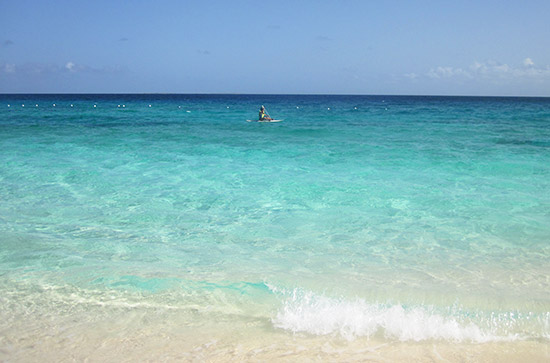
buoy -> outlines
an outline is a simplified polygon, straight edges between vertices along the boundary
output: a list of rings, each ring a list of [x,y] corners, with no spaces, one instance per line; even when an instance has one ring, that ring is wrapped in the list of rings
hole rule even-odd
[[[229,106],[225,107],[228,109],[229,109]]]
[[[181,109],[181,106],[178,106],[179,109]]]
[[[298,108],[300,107],[296,106],[297,109],[300,109]]]
[[[96,105],[92,106],[95,108],[96,108]]]
[[[124,108],[125,108],[125,105],[121,106]]]
[[[192,112],[188,110],[185,112],[190,113]]]
[[[329,110],[330,110],[330,106],[329,108],[326,109]]]
[[[25,107],[24,103],[23,105],[22,103],[22,107]]]
[[[151,107],[151,105],[148,106]]]
[[[9,103],[7,106],[7,107],[11,107]]]
[[[36,104],[35,107],[38,107],[38,104]]]
[[[57,104],[53,104],[53,107],[57,106],[55,105]]]
[[[73,104],[71,104],[70,107],[73,107]]]

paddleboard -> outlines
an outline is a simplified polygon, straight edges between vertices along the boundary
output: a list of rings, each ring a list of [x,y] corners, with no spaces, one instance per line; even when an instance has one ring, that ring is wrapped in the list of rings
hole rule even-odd
[[[281,119],[279,120],[247,120],[247,122],[263,122],[267,123],[280,122],[284,120]]]

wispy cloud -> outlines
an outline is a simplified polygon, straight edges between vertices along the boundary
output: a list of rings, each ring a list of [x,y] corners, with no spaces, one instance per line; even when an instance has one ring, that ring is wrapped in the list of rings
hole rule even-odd
[[[470,67],[473,74],[478,77],[484,77],[489,78],[493,77],[504,78],[512,78],[516,79],[520,78],[543,78],[550,77],[550,66],[543,67],[537,66],[531,58],[524,58],[522,66],[511,66],[507,64],[494,61],[482,62],[476,62]]]
[[[49,74],[72,73],[86,73],[107,74],[124,72],[125,68],[121,66],[114,66],[94,67],[82,64],[79,64],[72,61],[68,61],[62,66],[54,64],[34,63],[27,63],[19,65],[7,63],[0,63],[0,73],[13,74],[26,74],[30,75]]]
[[[317,41],[324,42],[332,41],[333,39],[327,36],[323,35],[319,35],[315,37],[316,42]]]
[[[198,53],[202,55],[209,55],[211,54],[209,50],[197,50]]]
[[[65,66],[65,70],[66,69],[71,72],[76,72],[75,65],[73,62],[67,62]]]
[[[439,66],[431,69],[423,76],[432,79],[463,79],[489,79],[497,80],[532,79],[539,79],[550,78],[550,66],[543,67],[537,66],[531,58],[525,58],[521,65],[515,66],[493,60],[482,62],[475,62],[465,69],[459,67],[443,66]],[[412,78],[410,73],[403,76],[407,78]]]
[[[447,78],[456,77],[463,77],[472,78],[472,76],[469,72],[462,69],[463,68],[446,67],[438,66],[440,67],[430,69],[426,76],[433,79]]]
[[[281,26],[279,25],[271,24],[267,26],[268,29],[277,30],[281,29]]]
[[[36,63],[27,63],[19,65],[13,64],[4,63],[0,65],[0,69],[3,73],[16,74],[14,73],[21,74],[37,74],[52,73],[60,70],[60,67],[55,65],[51,65]]]
[[[119,39],[119,42],[125,42],[129,41],[129,39],[125,37],[123,37]]]
[[[16,44],[12,41],[10,40],[6,40],[2,42],[2,46],[4,47],[8,47],[13,45]]]
[[[95,67],[83,64],[80,64],[70,61],[65,64],[65,66],[59,71],[63,71],[73,73],[116,73],[120,72],[124,70],[124,68],[120,66],[111,66]]]
[[[16,69],[16,68],[15,64],[11,64],[3,63],[5,64],[0,64],[0,73],[5,73],[10,74],[15,73]]]
[[[419,75],[415,73],[407,73],[403,75],[405,76],[405,77],[410,79],[413,80],[418,79],[419,77]]]

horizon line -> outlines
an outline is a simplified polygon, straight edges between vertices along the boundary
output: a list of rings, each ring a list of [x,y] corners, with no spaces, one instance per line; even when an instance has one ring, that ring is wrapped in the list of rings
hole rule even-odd
[[[132,92],[128,93],[124,92],[115,92],[111,93],[99,92],[77,92],[73,93],[69,92],[42,92],[36,93],[32,92],[28,93],[22,92],[15,92],[13,93],[0,93],[0,96],[19,95],[197,95],[214,96],[218,95],[233,96],[344,96],[395,97],[466,97],[489,98],[550,98],[550,95],[546,96],[542,96],[538,95],[534,96],[502,95],[476,95],[458,94],[454,95],[444,94],[366,94],[342,93],[232,93],[228,92],[216,93],[204,92],[194,93],[190,92],[182,93],[158,92]]]

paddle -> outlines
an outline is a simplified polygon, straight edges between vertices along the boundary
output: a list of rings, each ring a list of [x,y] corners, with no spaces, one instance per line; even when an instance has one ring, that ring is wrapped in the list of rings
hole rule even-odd
[[[267,109],[264,108],[264,111],[267,116],[268,119],[272,119],[268,112],[267,113]]]

